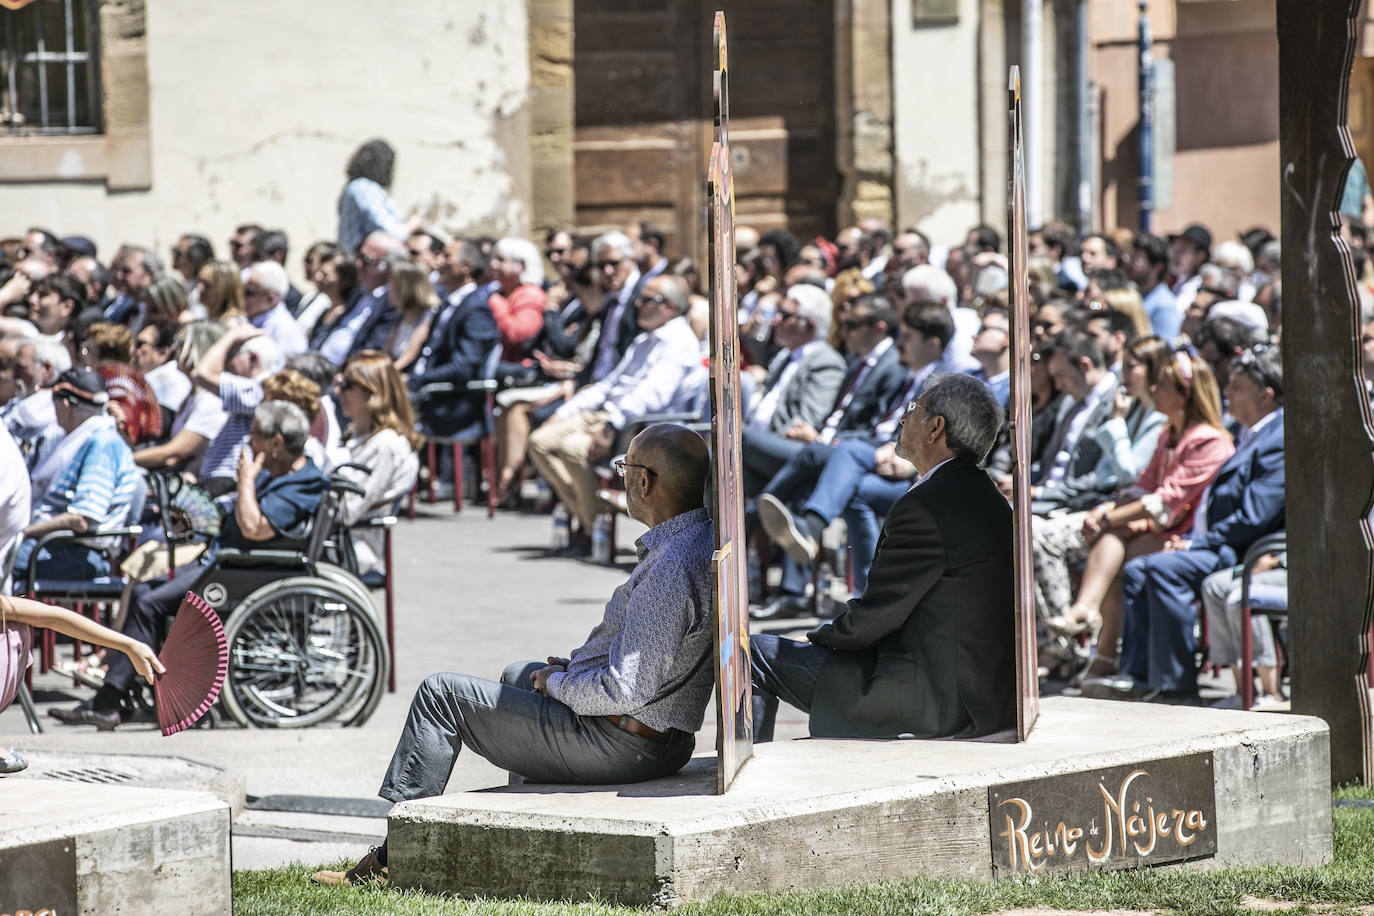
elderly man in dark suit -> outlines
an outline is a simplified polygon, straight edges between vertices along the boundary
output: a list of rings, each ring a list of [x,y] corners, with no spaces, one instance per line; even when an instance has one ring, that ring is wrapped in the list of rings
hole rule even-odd
[[[755,741],[771,740],[779,699],[810,713],[810,735],[817,737],[976,737],[1012,727],[1015,723],[1012,511],[980,465],[991,448],[1004,419],[1001,408],[983,383],[964,375],[948,375],[929,385],[904,415],[897,453],[914,464],[920,477],[896,503],[886,521],[865,591],[838,618],[809,632],[806,643],[765,635],[751,637]]]
[[[1194,627],[1197,616],[1193,606],[1206,576],[1237,564],[1254,541],[1284,527],[1285,491],[1282,361],[1277,347],[1262,344],[1234,358],[1225,391],[1229,412],[1246,427],[1236,451],[1218,471],[1195,518],[1194,528],[1186,538],[1173,537],[1161,552],[1132,559],[1123,569],[1124,617],[1120,675],[1084,681],[1085,697],[1189,702],[1197,697]]]
[[[439,281],[450,293],[434,320],[424,348],[412,367],[409,377],[409,388],[418,396],[427,385],[443,383],[455,386],[452,391],[419,396],[417,404],[420,424],[427,433],[445,436],[455,435],[481,419],[481,406],[466,389],[466,384],[479,377],[483,362],[499,341],[499,331],[487,301],[490,292],[473,280],[474,269],[481,259],[480,252],[472,242],[459,239],[449,244],[440,256]]]

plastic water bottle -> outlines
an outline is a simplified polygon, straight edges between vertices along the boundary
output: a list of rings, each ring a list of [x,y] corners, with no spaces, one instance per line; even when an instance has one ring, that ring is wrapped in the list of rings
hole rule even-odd
[[[594,562],[605,565],[610,565],[612,561],[612,550],[611,535],[613,520],[609,513],[601,513],[595,518],[592,534],[592,558]]]
[[[556,550],[568,547],[570,543],[570,518],[568,510],[563,504],[559,503],[554,508],[552,512],[552,532],[551,547]]]

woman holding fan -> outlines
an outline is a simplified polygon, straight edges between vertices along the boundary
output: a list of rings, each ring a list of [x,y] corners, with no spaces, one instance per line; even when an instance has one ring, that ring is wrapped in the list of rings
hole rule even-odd
[[[120,650],[126,655],[134,671],[151,685],[155,680],[155,674],[165,674],[165,669],[149,646],[124,634],[107,628],[72,611],[31,600],[0,595],[0,713],[15,700],[31,660],[32,636],[30,627],[48,628],[78,640]],[[0,774],[16,773],[27,767],[27,761],[16,752],[0,747]]]

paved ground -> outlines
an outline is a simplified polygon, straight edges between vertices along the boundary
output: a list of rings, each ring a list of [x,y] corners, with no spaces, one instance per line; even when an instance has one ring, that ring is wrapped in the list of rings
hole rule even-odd
[[[551,534],[549,517],[506,512],[489,521],[483,511],[468,506],[456,517],[450,507],[422,507],[415,521],[403,521],[396,532],[398,685],[363,728],[344,729],[327,726],[304,730],[199,729],[164,738],[150,725],[127,725],[112,733],[61,725],[45,715],[46,708],[83,698],[91,693],[54,674],[35,675],[35,693],[44,721],[45,734],[30,736],[18,704],[0,715],[0,745],[12,744],[22,750],[61,749],[99,753],[180,755],[243,774],[249,796],[307,795],[370,801],[357,816],[254,810],[245,810],[236,822],[233,849],[235,868],[266,868],[297,861],[316,863],[360,855],[386,832],[375,794],[416,686],[427,674],[446,670],[496,677],[509,661],[564,653],[580,644],[598,619],[612,590],[624,580],[641,526],[626,521],[619,532],[621,570],[540,556]],[[506,774],[472,754],[463,754],[449,783],[450,793],[505,784]],[[805,734],[803,717],[784,708],[778,737]],[[715,724],[712,709],[697,741],[697,753],[714,754]],[[798,621],[787,630],[774,626],[755,629],[777,633],[805,628],[809,621]]]

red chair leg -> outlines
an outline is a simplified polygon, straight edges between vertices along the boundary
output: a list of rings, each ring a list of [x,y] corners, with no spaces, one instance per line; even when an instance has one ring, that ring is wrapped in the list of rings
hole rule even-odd
[[[432,506],[435,501],[435,481],[437,460],[436,447],[432,441],[427,441],[426,448],[428,474],[427,495],[427,502]]]
[[[455,441],[452,445],[453,469],[453,492],[455,509],[456,513],[461,511],[464,494],[463,487],[463,445]]]
[[[384,583],[386,636],[389,658],[388,692],[394,693],[396,689],[396,664],[394,622],[394,595],[393,584],[392,539],[391,529],[387,528],[384,532]]]

